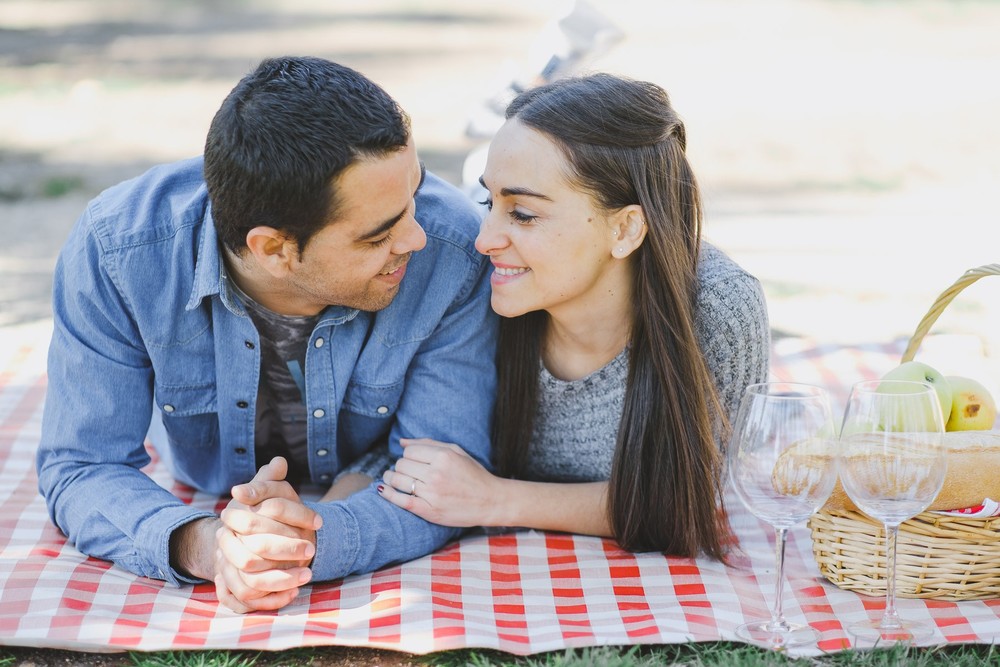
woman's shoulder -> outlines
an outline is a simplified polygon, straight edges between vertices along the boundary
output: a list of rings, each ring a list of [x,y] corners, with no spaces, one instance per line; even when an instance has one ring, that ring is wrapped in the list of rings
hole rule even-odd
[[[759,282],[756,278],[727,254],[716,246],[707,241],[702,240],[700,248],[698,266],[697,271],[699,282],[704,283],[724,282],[728,280],[749,279],[753,282]]]
[[[766,321],[766,305],[763,288],[759,280],[722,250],[708,242],[702,242],[697,274],[698,282],[697,304],[700,320],[727,320],[735,317],[743,320]]]

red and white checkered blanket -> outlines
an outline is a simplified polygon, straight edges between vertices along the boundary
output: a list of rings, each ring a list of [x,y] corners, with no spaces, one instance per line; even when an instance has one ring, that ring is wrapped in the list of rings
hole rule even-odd
[[[340,645],[378,647],[418,654],[476,646],[520,654],[594,645],[655,644],[725,640],[737,641],[734,628],[748,620],[767,617],[774,590],[773,532],[731,499],[729,511],[745,557],[730,568],[714,562],[623,552],[610,540],[530,531],[491,536],[473,535],[424,558],[366,575],[304,588],[298,600],[280,612],[237,615],[217,605],[211,585],[174,589],[84,556],[70,546],[50,522],[37,491],[34,462],[46,385],[44,367],[48,328],[38,325],[0,331],[0,644],[95,651],[215,648],[275,650],[301,646]],[[814,655],[851,646],[845,627],[857,619],[880,616],[884,601],[840,590],[822,578],[812,558],[809,531],[802,525],[789,532],[783,604],[789,621],[805,621],[823,633],[818,645],[791,650],[792,655]],[[797,338],[775,341],[772,370],[776,378],[826,385],[842,406],[850,382],[880,375],[897,362],[902,345],[822,346]],[[938,629],[929,643],[994,643],[1000,635],[1000,600],[959,602],[900,599],[902,616],[931,621]],[[200,506],[219,506],[219,500],[176,486],[155,463],[148,471],[157,481]]]

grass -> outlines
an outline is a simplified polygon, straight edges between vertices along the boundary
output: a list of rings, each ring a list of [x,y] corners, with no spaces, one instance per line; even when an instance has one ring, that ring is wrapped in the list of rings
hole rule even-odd
[[[416,656],[389,651],[343,647],[303,648],[276,652],[226,651],[172,651],[148,653],[94,654],[32,650],[26,657],[17,649],[0,649],[0,667],[15,667],[25,663],[41,667],[48,665],[98,665],[104,667],[357,667],[381,665],[400,667],[785,667],[888,667],[898,665],[921,667],[980,667],[1000,665],[1000,648],[992,645],[957,645],[927,648],[896,647],[863,651],[847,651],[815,657],[792,658],[767,650],[738,643],[718,642],[711,643],[622,647],[612,646],[559,651],[523,657],[487,650],[463,650]]]

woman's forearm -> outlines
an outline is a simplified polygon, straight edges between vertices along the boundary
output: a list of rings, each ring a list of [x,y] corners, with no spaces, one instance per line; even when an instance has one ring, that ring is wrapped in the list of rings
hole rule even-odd
[[[496,510],[488,520],[487,525],[513,527],[519,527],[602,536],[612,536],[611,527],[607,511],[608,482],[576,483],[550,483],[503,479],[501,486],[502,491],[495,505]]]

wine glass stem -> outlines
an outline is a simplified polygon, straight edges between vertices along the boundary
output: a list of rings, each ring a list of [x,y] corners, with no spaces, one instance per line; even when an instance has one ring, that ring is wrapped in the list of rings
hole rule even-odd
[[[886,561],[887,565],[886,584],[886,601],[885,610],[880,625],[883,629],[894,629],[902,627],[896,607],[896,547],[898,531],[898,524],[885,524],[886,542]]]
[[[784,629],[787,625],[783,613],[782,593],[783,589],[783,581],[784,561],[787,533],[787,529],[783,528],[776,528],[776,538],[775,542],[776,560],[776,571],[775,598],[773,606],[771,623],[772,629],[776,631]]]

